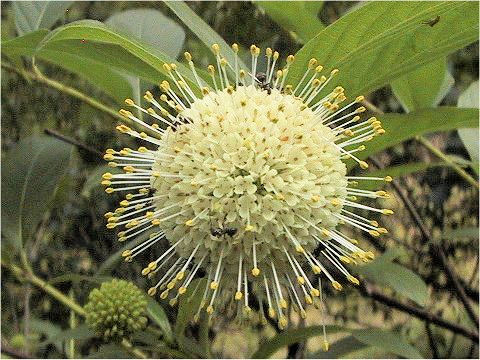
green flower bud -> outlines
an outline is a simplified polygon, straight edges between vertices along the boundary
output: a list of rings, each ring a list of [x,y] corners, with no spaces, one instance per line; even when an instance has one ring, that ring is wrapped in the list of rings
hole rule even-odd
[[[118,341],[124,337],[128,337],[135,332],[141,330],[145,327],[147,322],[146,313],[147,300],[142,291],[132,283],[122,280],[114,279],[111,281],[102,283],[101,287],[91,291],[89,295],[89,300],[85,307],[87,314],[86,321],[89,327],[94,330],[107,341],[111,340]]]

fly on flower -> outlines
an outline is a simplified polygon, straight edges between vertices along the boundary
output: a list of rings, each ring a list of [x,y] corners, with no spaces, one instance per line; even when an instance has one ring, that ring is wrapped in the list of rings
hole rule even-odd
[[[267,65],[259,80],[257,65],[260,49],[253,44],[250,49],[253,64],[250,73],[240,69],[237,57],[232,65],[222,56],[218,45],[211,46],[218,64],[208,66],[212,87],[207,86],[197,73],[189,53],[184,55],[203,95],[196,94],[174,64],[163,64],[172,82],[163,81],[160,86],[163,94],[157,99],[148,91],[144,97],[149,106],[145,108],[129,99],[126,104],[150,116],[153,122],[143,121],[126,110],[119,110],[129,123],[144,127],[141,132],[121,124],[117,129],[149,145],[137,149],[107,150],[105,157],[110,166],[123,168],[124,174],[103,174],[106,193],[127,192],[118,209],[106,214],[108,228],[123,228],[118,234],[120,242],[142,235],[145,240],[122,255],[128,262],[160,241],[169,242],[169,248],[145,267],[142,273],[154,281],[148,293],[153,296],[158,292],[162,299],[170,298],[170,303],[175,304],[200,272],[207,274],[207,286],[194,289],[203,299],[195,317],[204,309],[208,314],[233,309],[241,317],[251,313],[252,295],[258,300],[260,312],[276,320],[280,328],[286,328],[286,304],[291,301],[302,317],[306,316],[305,306],[315,304],[323,309],[322,281],[327,281],[337,290],[342,290],[341,279],[358,284],[345,265],[373,259],[373,254],[362,250],[355,241],[338,230],[338,224],[348,224],[374,236],[388,232],[375,221],[356,214],[357,208],[388,215],[393,211],[359,204],[357,198],[388,198],[387,192],[357,189],[357,180],[391,181],[390,177],[355,177],[346,175],[345,159],[354,159],[364,170],[369,166],[354,155],[365,148],[362,143],[384,133],[380,121],[373,117],[361,120],[365,107],[358,105],[363,99],[362,95],[347,104],[344,89],[338,85],[331,91],[324,91],[339,71],[335,69],[325,75],[316,59],[311,59],[299,83],[295,86],[286,83],[288,70],[295,59],[290,54],[283,69],[278,69],[279,53],[266,48]],[[239,47],[235,44],[232,47],[236,56]],[[329,348],[324,338],[324,350]]]

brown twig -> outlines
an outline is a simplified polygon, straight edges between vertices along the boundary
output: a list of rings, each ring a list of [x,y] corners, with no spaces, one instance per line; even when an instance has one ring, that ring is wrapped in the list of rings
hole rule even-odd
[[[103,156],[103,153],[91,147],[80,142],[75,139],[71,138],[57,132],[57,131],[50,129],[45,129],[44,132],[48,135],[56,138],[62,141],[73,145],[86,151],[101,157]]]
[[[442,248],[436,243],[430,235],[417,210],[406,194],[405,195],[396,181],[392,181],[391,184],[398,195],[404,204],[411,217],[420,230],[422,236],[423,244],[429,244],[431,255],[439,260],[448,279],[452,284],[459,299],[462,302],[469,317],[478,329],[478,318],[470,304],[463,288],[456,274],[448,262],[446,255]],[[369,102],[365,100],[364,105],[371,110],[378,113],[383,114],[383,111]],[[371,162],[381,170],[383,166],[375,157],[370,157]]]
[[[410,315],[429,322],[433,324],[449,330],[472,340],[478,342],[479,338],[477,330],[472,330],[455,323],[450,322],[436,315],[418,307],[403,303],[387,296],[376,290],[371,286],[360,286],[360,290],[362,294],[388,306],[409,314]]]

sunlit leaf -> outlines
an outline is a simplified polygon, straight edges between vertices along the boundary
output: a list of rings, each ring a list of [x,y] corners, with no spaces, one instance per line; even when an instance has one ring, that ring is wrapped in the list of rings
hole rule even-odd
[[[462,109],[451,107],[440,107],[433,109],[424,109],[412,112],[408,114],[396,114],[392,113],[381,115],[382,125],[386,132],[384,135],[376,137],[373,140],[366,143],[366,150],[359,153],[358,157],[364,159],[373,154],[412,138],[416,136],[437,131],[444,131],[464,127],[474,127],[478,122],[478,110],[474,109]],[[355,164],[349,163],[351,167]]]
[[[285,29],[285,30],[294,32],[300,39],[304,43],[310,40],[322,30],[325,28],[317,16],[319,8],[315,10],[310,7],[311,5],[320,2],[306,1],[259,1],[255,4],[265,10],[266,14]]]
[[[479,136],[478,121],[476,127],[460,129],[458,131],[459,135],[463,142],[469,154],[472,162],[477,165],[473,167],[477,174],[479,173],[478,167],[479,161]],[[462,108],[479,108],[479,82],[475,81],[461,94],[458,100],[458,106]]]
[[[397,79],[391,83],[392,88],[395,95],[401,103],[404,109],[408,112],[424,108],[433,107],[437,105],[438,95],[445,81],[445,74],[447,73],[446,58],[440,58],[425,65]]]
[[[18,34],[21,35],[40,29],[49,29],[56,21],[62,17],[73,2],[74,1],[12,1],[11,3],[14,10],[15,18],[15,22]]]
[[[223,56],[227,59],[230,64],[234,64],[235,53],[234,53],[229,44],[226,43],[221,36],[216,33],[207,23],[192,10],[188,6],[185,2],[181,1],[163,1],[178,17],[209,49],[215,43],[219,45]],[[249,70],[244,63],[239,59],[238,60],[239,67],[247,71]]]
[[[2,53],[13,60],[22,56],[32,57],[34,54],[39,58],[55,64],[84,78],[106,93],[121,104],[125,98],[132,97],[132,91],[131,86],[127,80],[116,71],[114,67],[105,64],[100,56],[97,56],[93,44],[87,44],[81,49],[87,51],[80,53],[79,51],[78,44],[54,44],[47,47],[36,53],[36,49],[42,40],[49,32],[45,30],[39,30],[2,43]],[[87,53],[91,50],[91,54]]]
[[[423,358],[416,348],[409,344],[400,334],[381,329],[359,329],[351,332],[356,339],[365,344],[377,347],[398,356],[405,358]]]
[[[2,163],[2,232],[8,241],[17,248],[21,247],[23,242],[30,238],[49,207],[51,199],[55,192],[57,185],[67,169],[71,153],[72,146],[53,138],[45,136],[25,138],[14,146],[7,154]]]
[[[340,83],[346,90],[347,96],[366,94],[425,64],[429,63],[469,44],[478,39],[478,3],[474,2],[370,2],[344,16],[321,32],[304,46],[296,55],[296,59],[287,76],[287,82],[295,85],[301,79],[308,61],[313,57],[318,59],[319,63],[325,66],[327,71],[337,67],[341,72],[327,89],[330,89]],[[426,22],[437,17],[440,16],[440,21],[434,26],[430,26]]]
[[[185,33],[183,28],[157,10],[151,9],[131,9],[117,13],[113,15],[104,22],[113,29],[132,36],[153,47],[163,52],[172,59],[176,59],[183,47],[185,38]],[[142,81],[138,77],[130,76],[126,78],[131,83],[133,91],[133,98],[136,103],[140,103],[142,94],[151,87]],[[139,116],[142,116],[140,112]]]

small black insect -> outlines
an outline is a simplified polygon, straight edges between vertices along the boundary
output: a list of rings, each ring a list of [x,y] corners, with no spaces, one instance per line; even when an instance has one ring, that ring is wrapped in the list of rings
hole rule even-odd
[[[236,228],[224,228],[226,229],[218,228],[213,228],[213,226],[210,230],[212,236],[216,237],[220,237],[224,235],[228,235],[228,236],[232,237],[237,233],[238,229]]]
[[[224,234],[224,230],[220,228],[213,228],[213,226],[210,230],[212,236],[216,237],[220,237]]]
[[[232,237],[237,233],[238,229],[236,228],[225,228],[224,231],[225,234],[231,237]]]
[[[431,27],[435,26],[440,20],[440,16],[438,14],[435,18],[428,20],[423,21],[422,24],[429,25]]]
[[[267,75],[264,73],[260,72],[256,74],[256,79],[259,84],[259,86],[262,90],[266,90],[269,95],[271,94],[271,86],[269,82],[267,82]]]

